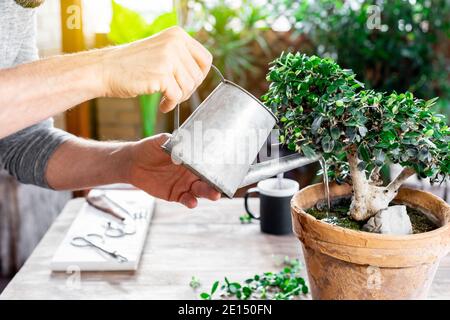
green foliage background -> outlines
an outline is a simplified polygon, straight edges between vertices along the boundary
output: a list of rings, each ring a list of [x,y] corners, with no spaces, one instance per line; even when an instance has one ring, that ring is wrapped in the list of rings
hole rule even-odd
[[[297,33],[305,34],[312,40],[315,54],[332,57],[343,67],[353,69],[360,79],[370,88],[383,91],[395,90],[399,92],[410,91],[420,98],[429,99],[436,96],[440,97],[437,106],[442,112],[450,113],[449,102],[450,96],[449,73],[450,66],[448,54],[450,31],[450,0],[361,0],[357,1],[335,0],[316,0],[312,1],[300,0],[274,0],[280,14],[285,15],[290,21]],[[368,28],[368,22],[373,22],[374,9],[380,12],[380,28]]]
[[[270,53],[269,45],[264,36],[264,31],[270,29],[270,22],[273,15],[265,6],[256,4],[253,0],[243,0],[240,7],[230,6],[229,1],[223,0],[218,0],[214,3],[208,3],[203,0],[191,0],[192,7],[197,3],[197,9],[191,12],[193,23],[186,26],[197,38],[201,39],[206,48],[214,55],[214,63],[224,74],[227,79],[234,81],[245,86],[247,81],[246,72],[251,71],[255,71],[255,58],[253,52],[255,42],[268,56]]]
[[[119,45],[128,43],[151,36],[163,30],[178,24],[178,16],[175,11],[164,13],[155,18],[150,24],[138,13],[119,4],[113,0],[112,2],[112,18],[110,24],[110,31],[108,35],[109,40],[114,44]],[[156,93],[149,95],[142,95],[139,97],[141,113],[142,131],[143,138],[155,134],[155,127],[159,103],[161,97],[160,93]]]
[[[111,42],[115,44],[124,44],[148,37],[170,27],[177,25],[178,21],[177,13],[174,11],[163,14],[155,18],[155,20],[149,23],[138,13],[121,5],[114,1],[112,1],[112,9],[113,15],[110,24],[110,32],[108,33],[108,37]]]

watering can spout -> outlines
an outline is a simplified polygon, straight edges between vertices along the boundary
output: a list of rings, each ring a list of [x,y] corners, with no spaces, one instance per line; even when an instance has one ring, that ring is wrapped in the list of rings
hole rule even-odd
[[[306,165],[315,162],[319,160],[319,157],[310,158],[304,157],[299,154],[293,154],[291,155],[251,165],[249,170],[243,181],[241,183],[240,187],[248,186],[249,185],[274,176],[280,173],[286,172]]]

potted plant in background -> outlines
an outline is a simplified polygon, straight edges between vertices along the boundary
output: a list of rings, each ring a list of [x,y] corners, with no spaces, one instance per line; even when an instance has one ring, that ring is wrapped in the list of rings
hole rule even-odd
[[[440,258],[447,253],[450,240],[450,206],[437,197],[422,191],[399,187],[415,173],[434,182],[442,182],[450,172],[450,131],[443,116],[430,110],[437,99],[425,101],[414,97],[412,93],[383,93],[364,89],[351,70],[343,69],[331,59],[289,53],[282,55],[274,61],[268,75],[270,87],[263,99],[280,119],[280,140],[292,150],[307,156],[322,155],[327,165],[326,173],[340,184],[332,184],[330,190],[333,206],[328,210],[323,210],[324,185],[318,184],[303,189],[292,199],[292,213],[294,230],[302,243],[313,297],[323,299],[348,298],[352,299],[375,298],[387,299],[424,298],[430,286]],[[388,235],[361,231],[371,217],[377,220],[393,201],[408,206],[414,229],[417,221],[434,224],[435,230],[418,234],[402,235]],[[379,169],[387,162],[400,164],[405,169],[385,187],[379,179]],[[341,204],[351,197],[350,203],[346,206]],[[378,279],[372,284],[371,275]]]
[[[107,38],[113,43],[117,45],[128,43],[151,36],[167,28],[177,25],[178,20],[176,11],[165,13],[157,17],[149,24],[140,14],[117,3],[112,0],[112,19],[110,25],[110,31]],[[157,112],[161,96],[159,92],[149,95],[141,95],[139,98],[141,110],[142,128],[142,133],[145,138],[154,134],[154,130]]]
[[[267,34],[270,29],[270,22],[273,17],[267,7],[257,4],[255,0],[244,0],[238,7],[233,1],[223,0],[208,2],[200,0],[188,0],[188,17],[185,24],[186,29],[210,51],[214,58],[214,63],[227,79],[241,85],[254,94],[258,96],[264,92],[266,83],[263,76],[266,72],[265,68],[274,56],[267,40]],[[195,109],[199,104],[201,100],[205,98],[217,84],[217,78],[211,76],[207,78],[200,88],[192,97],[191,110]]]
[[[270,29],[270,12],[262,5],[256,4],[254,0],[243,0],[241,5],[237,7],[230,5],[230,1],[222,0],[210,3],[200,0],[193,0],[191,10],[192,22],[190,28],[196,31],[196,36],[214,56],[214,63],[221,70],[226,78],[243,86],[246,86],[248,73],[257,73],[261,71],[257,68],[257,61],[260,52],[269,57],[271,52],[269,45],[265,39],[264,32]]]

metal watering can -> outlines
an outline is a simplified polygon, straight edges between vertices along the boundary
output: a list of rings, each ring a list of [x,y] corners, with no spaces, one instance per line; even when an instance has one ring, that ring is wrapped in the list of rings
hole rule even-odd
[[[177,129],[169,140],[161,147],[171,155],[175,162],[182,164],[219,191],[232,198],[238,188],[249,185],[276,175],[308,164],[319,160],[302,157],[298,154],[295,154],[258,163],[252,164],[269,136],[277,121],[277,117],[256,98],[243,88],[232,82],[225,79],[216,67],[212,67],[220,77],[221,82],[213,91],[178,129],[179,108],[175,110],[175,125]]]

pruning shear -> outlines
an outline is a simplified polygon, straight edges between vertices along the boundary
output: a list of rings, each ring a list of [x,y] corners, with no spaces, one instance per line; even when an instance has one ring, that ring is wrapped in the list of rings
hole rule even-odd
[[[92,247],[116,260],[117,262],[122,263],[129,261],[127,258],[117,252],[118,251],[108,249],[100,243],[104,243],[104,238],[100,235],[95,233],[91,233],[84,236],[75,236],[70,242],[72,246],[79,247]]]

